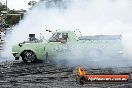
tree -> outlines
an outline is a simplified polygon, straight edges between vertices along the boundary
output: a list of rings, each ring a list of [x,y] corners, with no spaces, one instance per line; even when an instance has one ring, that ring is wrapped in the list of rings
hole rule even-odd
[[[37,2],[35,1],[31,1],[27,4],[32,7],[36,5]]]
[[[11,26],[16,24],[19,23],[20,19],[21,16],[19,15],[7,15],[6,18],[5,22]],[[11,10],[7,13],[10,14],[18,14],[15,10]]]
[[[19,23],[20,19],[20,15],[11,15],[12,14],[17,14],[19,13],[15,10],[10,10],[8,7],[6,10],[6,6],[1,3],[0,4],[0,16],[4,15],[2,16],[4,16],[5,24],[4,23],[5,27],[6,27],[14,25],[18,23]],[[6,13],[2,13],[2,11],[6,11]],[[21,13],[21,18],[23,16]],[[8,13],[7,11],[8,8]],[[8,25],[7,26],[7,24],[8,24]],[[10,14],[10,15],[9,15],[9,14]]]
[[[0,5],[0,15],[2,10],[3,11],[6,10],[6,6],[4,4],[3,6],[1,2]]]

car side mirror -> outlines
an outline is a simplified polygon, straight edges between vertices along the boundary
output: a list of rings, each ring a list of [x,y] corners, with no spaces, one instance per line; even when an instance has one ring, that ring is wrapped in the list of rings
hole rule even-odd
[[[22,45],[23,44],[19,43],[19,47],[22,47]]]

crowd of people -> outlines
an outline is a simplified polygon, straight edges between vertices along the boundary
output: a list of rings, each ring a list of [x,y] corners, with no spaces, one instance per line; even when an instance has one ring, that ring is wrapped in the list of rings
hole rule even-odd
[[[5,21],[3,16],[0,16],[0,39],[4,36],[6,35],[6,30],[5,25]]]

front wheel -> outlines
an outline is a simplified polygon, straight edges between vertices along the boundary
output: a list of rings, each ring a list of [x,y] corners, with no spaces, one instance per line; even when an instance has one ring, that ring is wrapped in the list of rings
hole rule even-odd
[[[35,62],[36,58],[37,60],[35,53],[31,51],[25,51],[22,55],[22,60],[25,62]]]

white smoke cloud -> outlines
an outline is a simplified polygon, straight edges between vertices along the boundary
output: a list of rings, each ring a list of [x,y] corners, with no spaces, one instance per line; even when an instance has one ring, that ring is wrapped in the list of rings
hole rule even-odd
[[[46,39],[48,39],[50,35],[49,33],[45,32],[46,29],[50,29],[50,30],[54,31],[58,29],[65,30],[71,30],[80,29],[83,35],[87,35],[106,34],[122,34],[123,36],[123,42],[125,49],[125,50],[129,56],[131,57],[132,55],[131,51],[132,51],[131,45],[132,35],[131,37],[132,30],[131,32],[132,26],[132,0],[62,0],[62,3],[57,4],[57,6],[52,4],[51,7],[46,7],[46,6],[45,2],[41,3],[25,15],[24,19],[17,25],[13,28],[12,36],[8,42],[7,46],[9,46],[7,50],[5,51],[11,52],[11,46],[20,42],[27,40],[29,32],[30,33],[34,33],[38,34],[37,37],[39,37],[39,33],[43,33]]]

